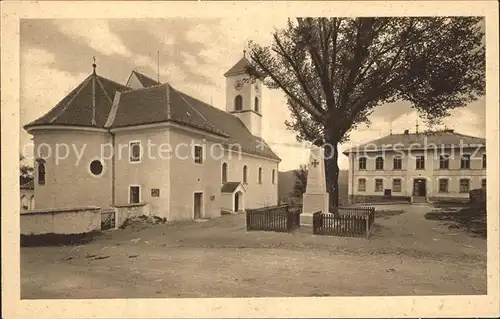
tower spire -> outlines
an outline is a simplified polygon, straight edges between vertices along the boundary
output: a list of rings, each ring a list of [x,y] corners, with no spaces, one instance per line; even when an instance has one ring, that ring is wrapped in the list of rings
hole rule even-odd
[[[93,58],[93,65],[92,63],[93,70],[93,74],[96,75],[96,69],[97,65],[96,64],[96,59],[94,55]]]
[[[92,88],[92,125],[96,126],[96,100],[95,96],[96,94],[95,89],[96,73],[96,69],[97,65],[96,64],[96,59],[94,55],[93,60],[94,62],[92,66],[93,66]]]

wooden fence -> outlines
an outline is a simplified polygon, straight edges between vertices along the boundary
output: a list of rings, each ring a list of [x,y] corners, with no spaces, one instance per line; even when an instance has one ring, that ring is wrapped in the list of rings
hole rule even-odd
[[[330,214],[325,214],[320,211],[313,214],[313,233],[320,235],[327,235],[349,237],[364,237],[368,238],[372,232],[375,219],[375,207],[354,207],[352,208],[339,208]]]
[[[266,207],[258,209],[250,209],[246,211],[246,221],[247,231],[254,230],[272,231],[281,232],[291,232],[300,227],[300,214],[302,210],[300,206],[281,205],[279,206]]]

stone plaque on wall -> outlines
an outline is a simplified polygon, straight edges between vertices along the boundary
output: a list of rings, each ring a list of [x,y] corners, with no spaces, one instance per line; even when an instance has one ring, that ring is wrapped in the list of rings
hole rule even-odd
[[[151,188],[151,196],[154,197],[159,197],[160,195],[160,189],[153,188],[152,190]]]

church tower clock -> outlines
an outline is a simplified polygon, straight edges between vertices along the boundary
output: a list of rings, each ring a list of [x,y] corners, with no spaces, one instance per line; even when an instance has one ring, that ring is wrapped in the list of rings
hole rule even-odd
[[[247,68],[252,65],[244,55],[237,63],[224,74],[226,78],[226,111],[239,118],[254,136],[261,137],[262,108],[261,104],[262,98],[262,85],[261,80],[247,73]]]

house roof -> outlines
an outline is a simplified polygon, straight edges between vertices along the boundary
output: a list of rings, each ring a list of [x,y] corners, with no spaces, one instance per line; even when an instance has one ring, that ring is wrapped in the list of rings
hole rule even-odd
[[[242,184],[239,182],[225,182],[227,183],[223,183],[223,184],[221,187],[221,193],[232,193]]]
[[[132,72],[136,77],[139,81],[143,87],[148,87],[155,86],[161,84],[161,83],[139,72],[135,70],[132,71]]]
[[[102,128],[106,122],[111,109],[112,102],[116,91],[124,92],[131,89],[94,73],[89,76],[47,113],[34,121],[25,125],[25,128],[41,125],[53,124],[97,127]],[[95,125],[93,122],[93,106],[95,100]]]
[[[218,135],[225,138],[226,147],[239,147],[243,152],[277,160],[281,160],[271,149],[262,138],[252,135],[240,119],[235,116],[188,95],[174,88],[169,84],[161,84],[138,89],[133,89],[97,75],[93,73],[88,77],[53,108],[47,113],[38,119],[26,125],[25,129],[40,125],[66,125],[105,128],[115,128],[165,122],[170,121]],[[116,91],[122,92],[117,106],[112,110],[113,99]],[[95,124],[93,124],[93,105],[95,99]],[[138,76],[148,77],[137,72]]]
[[[389,135],[349,149],[343,152],[345,154],[363,152],[375,152],[383,150],[387,150],[393,147],[399,149],[407,149],[411,147],[413,149],[427,149],[432,148],[435,144],[438,148],[445,147],[470,147],[485,146],[485,139],[483,138],[466,135],[455,132],[452,130],[442,130],[440,131],[436,131],[419,133],[395,134]]]
[[[33,179],[25,183],[20,186],[21,189],[34,189],[34,183]]]

